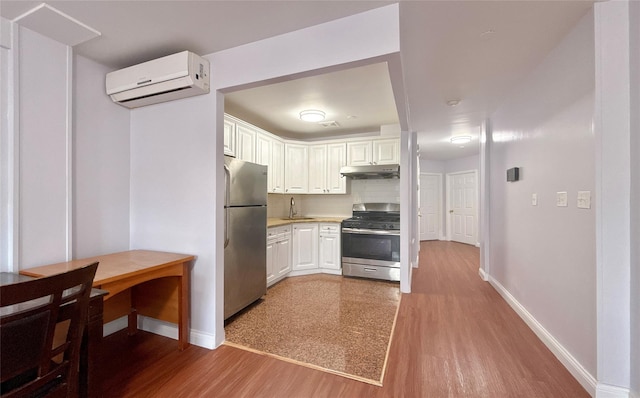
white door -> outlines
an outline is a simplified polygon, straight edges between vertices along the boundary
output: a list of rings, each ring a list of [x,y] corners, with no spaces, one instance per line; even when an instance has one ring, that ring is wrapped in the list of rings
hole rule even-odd
[[[440,185],[441,175],[435,174],[420,174],[420,240],[435,240],[439,239],[440,229]]]
[[[476,171],[462,173],[448,174],[449,188],[448,200],[449,202],[449,213],[450,217],[448,227],[450,240],[475,245],[477,244],[477,192]]]

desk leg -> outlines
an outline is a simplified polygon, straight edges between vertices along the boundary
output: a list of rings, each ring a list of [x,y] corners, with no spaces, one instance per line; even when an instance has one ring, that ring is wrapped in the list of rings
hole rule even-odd
[[[189,332],[190,310],[189,306],[190,298],[190,288],[189,290],[190,282],[190,262],[185,262],[182,266],[182,275],[180,279],[179,292],[179,322],[178,326],[179,330],[179,350],[183,350],[189,346]]]
[[[138,329],[137,324],[137,316],[138,314],[136,309],[132,307],[128,315],[128,335],[131,336],[136,334]]]

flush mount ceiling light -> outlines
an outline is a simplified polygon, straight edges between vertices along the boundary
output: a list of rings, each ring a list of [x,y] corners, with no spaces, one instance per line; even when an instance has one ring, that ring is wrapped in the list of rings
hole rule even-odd
[[[299,116],[301,120],[308,122],[319,122],[325,119],[325,112],[318,110],[305,110],[301,112],[300,112]]]
[[[469,136],[455,136],[450,139],[451,143],[456,144],[466,144],[470,142],[471,141],[471,137]]]

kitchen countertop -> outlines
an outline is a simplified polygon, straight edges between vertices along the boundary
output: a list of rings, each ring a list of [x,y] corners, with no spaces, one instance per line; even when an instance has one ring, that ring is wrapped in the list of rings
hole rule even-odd
[[[298,218],[291,219],[283,218],[267,218],[267,227],[272,227],[292,224],[295,223],[339,223],[343,220],[349,218],[348,216],[342,217],[330,217],[318,216],[320,217]]]

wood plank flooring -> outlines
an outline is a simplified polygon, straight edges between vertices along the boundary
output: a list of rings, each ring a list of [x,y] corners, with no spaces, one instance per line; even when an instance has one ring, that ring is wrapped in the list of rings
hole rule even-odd
[[[491,286],[478,277],[478,249],[464,244],[434,241],[421,243],[420,268],[413,271],[412,294],[403,295],[382,388],[224,345],[213,352],[193,345],[181,353],[176,350],[174,341],[144,332],[131,337],[121,332],[104,339],[104,397],[405,397],[551,397],[590,397],[587,393]]]

